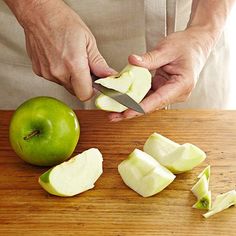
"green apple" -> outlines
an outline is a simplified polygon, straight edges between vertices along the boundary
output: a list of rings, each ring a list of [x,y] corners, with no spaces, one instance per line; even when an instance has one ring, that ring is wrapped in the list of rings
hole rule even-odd
[[[159,164],[156,160],[146,153],[136,148],[128,157],[128,158],[120,163],[118,167],[118,170],[125,184],[139,194],[144,197],[148,197],[153,195],[161,191],[171,183],[175,179],[175,175],[174,175],[167,169]]]
[[[143,150],[147,153],[153,157],[162,165],[169,169],[172,173],[176,174],[185,172],[191,170],[205,160],[206,154],[200,149],[196,146],[192,144],[186,143],[182,145],[178,144],[167,138],[159,134],[153,133],[147,140],[144,145]]]
[[[232,190],[228,192],[223,194],[218,195],[212,205],[212,208],[206,213],[202,215],[206,218],[207,218],[228,208],[233,205],[236,205],[236,191],[234,190]]]
[[[138,103],[142,101],[142,100],[151,88],[151,76],[150,72],[146,69],[141,67],[135,66],[128,64],[118,75],[114,76],[109,76],[109,77],[97,80],[95,82],[104,86],[105,87],[124,93],[128,95],[132,98]],[[96,98],[95,104],[98,108],[104,110],[118,112],[122,112],[128,108],[109,97],[103,94],[102,94]]]
[[[42,166],[51,166],[62,162],[70,157],[76,146],[79,138],[80,132],[79,122],[78,121],[75,113],[66,105],[62,102],[54,98],[48,97],[36,97],[24,102],[15,112],[10,123],[9,135],[11,146],[17,154],[20,157],[25,161],[31,164]]]
[[[62,163],[52,168],[43,174],[39,178],[39,184],[49,193],[54,195],[67,197],[76,195],[85,191],[93,188],[94,184],[103,172],[102,164],[103,160],[102,155],[99,150],[95,148],[91,148],[65,162]]]

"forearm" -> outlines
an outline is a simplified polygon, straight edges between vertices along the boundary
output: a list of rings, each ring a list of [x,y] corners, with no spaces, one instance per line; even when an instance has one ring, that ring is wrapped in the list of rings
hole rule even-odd
[[[193,0],[192,5],[191,17],[188,23],[188,28],[193,27],[197,27],[201,28],[210,34],[211,38],[215,41],[217,40],[223,29],[228,16],[236,0]]]
[[[50,11],[51,7],[54,8],[61,5],[65,5],[65,3],[61,0],[4,0],[5,2],[11,10],[16,17],[19,23],[23,26],[28,23],[34,21],[41,16],[45,15],[50,14]]]

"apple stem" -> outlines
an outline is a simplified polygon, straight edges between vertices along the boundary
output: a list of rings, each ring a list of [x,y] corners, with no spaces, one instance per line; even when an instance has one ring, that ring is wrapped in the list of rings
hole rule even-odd
[[[33,137],[39,134],[41,132],[39,130],[35,130],[31,132],[31,133],[24,137],[24,140],[28,140]]]

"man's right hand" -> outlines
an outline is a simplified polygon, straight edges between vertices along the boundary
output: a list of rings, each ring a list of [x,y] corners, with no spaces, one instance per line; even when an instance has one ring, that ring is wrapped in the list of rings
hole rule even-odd
[[[57,83],[63,86],[82,101],[88,100],[93,95],[93,91],[90,71],[99,77],[105,77],[110,75],[114,72],[108,65],[97,49],[96,41],[90,30],[76,13],[61,0],[23,0],[19,1],[11,0],[6,0],[6,2],[13,12],[24,29],[26,40],[26,46],[28,54],[32,62],[32,66],[34,73],[46,79]]]

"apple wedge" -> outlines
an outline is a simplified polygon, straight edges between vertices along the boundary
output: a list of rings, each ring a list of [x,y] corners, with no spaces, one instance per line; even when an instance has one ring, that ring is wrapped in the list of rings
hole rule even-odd
[[[207,193],[196,202],[192,207],[198,209],[210,209],[211,207],[211,191],[207,191]]]
[[[98,178],[99,178],[103,171],[102,164],[103,160],[102,155],[99,150],[95,148],[91,148],[63,163],[52,168],[43,174],[39,178],[39,183],[45,190],[51,194],[64,197],[73,196],[77,194],[81,193],[94,187],[94,184]]]
[[[211,170],[210,169],[210,165],[208,165],[198,176],[199,180],[204,174],[206,177],[209,184]]]
[[[159,134],[153,133],[147,140],[144,145],[143,151],[147,153],[153,157],[162,165],[169,169],[172,173],[177,174],[185,172],[191,170],[205,160],[206,155],[203,151],[193,144],[187,143],[180,145],[165,137]]]
[[[142,101],[142,100],[150,89],[151,87],[151,75],[149,71],[145,68],[135,66],[128,64],[118,75],[114,76],[110,76],[106,78],[100,79],[94,82],[100,84],[106,87],[124,93],[128,95],[132,98],[138,103]],[[116,112],[122,112],[128,108],[109,97],[101,93],[96,99],[95,104],[99,109]]]
[[[171,183],[175,179],[175,175],[174,175],[167,169],[159,164],[156,160],[146,153],[136,148],[128,157],[128,158],[120,163],[118,167],[118,170],[125,184],[139,194],[144,197],[148,197],[153,195],[161,191]]]
[[[208,211],[211,207],[211,191],[209,191],[209,187],[210,171],[210,166],[209,164],[198,176],[199,180],[197,182],[192,188],[191,190],[193,194],[197,197],[198,200],[197,201],[193,206],[193,208],[202,209],[208,209]]]
[[[236,205],[236,191],[234,190],[232,190],[228,192],[223,194],[218,195],[212,205],[212,208],[206,213],[202,215],[206,218],[207,218],[226,209],[233,205]]]
[[[207,194],[209,185],[208,186],[208,181],[205,175],[203,175],[192,188],[191,190],[193,194],[198,198],[196,199],[200,199]]]

